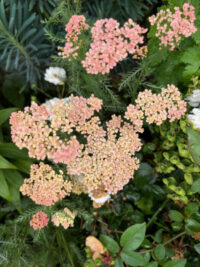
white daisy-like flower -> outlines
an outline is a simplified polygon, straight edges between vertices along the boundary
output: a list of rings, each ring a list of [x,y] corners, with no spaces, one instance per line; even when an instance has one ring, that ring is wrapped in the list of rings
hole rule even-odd
[[[186,98],[185,100],[189,101],[189,105],[193,107],[198,107],[200,103],[200,89],[197,89],[193,91],[191,95]]]
[[[195,108],[192,110],[192,114],[190,114],[188,115],[188,119],[192,124],[193,122],[193,127],[196,129],[200,129],[200,110],[199,108]]]
[[[44,77],[45,80],[56,85],[61,85],[64,81],[66,78],[66,72],[63,68],[57,67],[49,67],[46,71]]]
[[[99,204],[103,204],[109,199],[110,199],[111,196],[110,195],[111,192],[110,192],[106,195],[102,197],[98,198],[94,198],[89,190],[88,194],[91,199],[92,200],[96,203]]]

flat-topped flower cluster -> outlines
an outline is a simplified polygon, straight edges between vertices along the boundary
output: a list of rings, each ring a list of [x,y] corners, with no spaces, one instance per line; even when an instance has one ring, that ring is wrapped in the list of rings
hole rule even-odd
[[[89,51],[86,53],[85,58],[82,63],[88,73],[94,74],[103,73],[101,74],[109,73],[117,64],[128,56],[128,53],[132,54],[134,58],[142,58],[146,55],[147,51],[147,46],[142,46],[144,41],[144,35],[147,31],[147,29],[141,27],[130,19],[125,23],[123,27],[120,27],[120,25],[115,19],[111,18],[105,19],[101,19],[96,21],[94,25],[91,29],[92,38]],[[70,61],[72,57],[73,58],[77,58],[79,49],[82,44],[80,38],[80,34],[89,29],[89,25],[85,23],[86,20],[84,16],[77,15],[73,15],[70,20],[66,27],[66,43],[64,48],[58,47],[59,50],[63,51],[58,53],[64,58],[69,58]]]
[[[197,29],[194,24],[195,19],[195,11],[193,6],[188,3],[185,3],[182,7],[182,11],[179,7],[175,7],[173,13],[170,9],[162,10],[155,15],[151,16],[149,19],[151,25],[156,25],[157,32],[156,35],[160,40],[160,44],[161,46],[170,47],[170,50],[174,50],[178,45],[183,38],[184,37],[188,37],[190,36],[197,31]]]
[[[181,98],[178,89],[172,85],[168,85],[167,89],[163,88],[160,94],[154,94],[149,90],[140,93],[136,101],[136,105],[129,105],[124,117],[113,115],[111,119],[107,121],[105,127],[102,126],[98,113],[101,109],[102,105],[102,101],[92,95],[90,98],[76,97],[72,95],[67,99],[55,99],[39,106],[35,103],[32,103],[31,107],[26,107],[24,112],[20,111],[12,113],[10,120],[12,137],[13,142],[20,148],[27,148],[29,152],[29,156],[41,160],[47,159],[53,162],[52,166],[43,163],[32,165],[29,179],[25,179],[23,184],[20,189],[23,194],[28,196],[38,205],[50,206],[69,195],[71,192],[79,194],[83,192],[88,194],[94,202],[94,206],[98,207],[102,205],[109,199],[111,194],[115,194],[125,186],[133,177],[134,173],[139,167],[139,160],[135,155],[141,148],[141,140],[138,133],[143,132],[143,119],[146,118],[147,123],[155,123],[159,125],[168,118],[172,121],[181,117],[186,112],[186,104]],[[73,225],[72,221],[64,223],[65,214],[56,213],[51,220],[56,224]],[[58,163],[63,165],[61,171],[58,166],[56,171],[54,165]],[[37,215],[36,219],[45,217]]]
[[[85,37],[88,44],[88,39],[89,37],[90,48],[85,54],[85,58],[80,59],[83,66],[86,69],[87,73],[94,74],[102,73],[103,74],[109,73],[117,64],[119,62],[125,59],[130,54],[135,59],[139,59],[144,58],[147,54],[148,50],[146,45],[144,45],[144,37],[148,29],[142,27],[131,19],[124,23],[121,27],[118,21],[112,18],[108,18],[97,20],[91,28],[86,22],[86,18],[82,15],[73,15],[66,25],[66,42],[64,47],[58,47],[60,51],[59,55],[70,60],[78,58],[79,50],[85,44],[83,41],[83,36],[81,36],[85,31],[90,30],[91,36],[86,33]],[[195,19],[195,8],[187,2],[181,7],[183,8],[176,7],[172,10],[168,9],[162,9],[155,15],[149,17],[150,24],[156,26],[156,37],[160,39],[160,46],[169,47],[171,51],[177,47],[182,39],[190,36],[197,31],[197,29],[194,24]]]

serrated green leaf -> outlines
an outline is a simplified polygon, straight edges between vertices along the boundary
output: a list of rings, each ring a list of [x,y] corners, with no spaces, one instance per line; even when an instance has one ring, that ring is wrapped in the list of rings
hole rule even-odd
[[[185,260],[187,259],[181,259],[179,260],[173,260],[168,262],[164,264],[164,267],[184,267],[187,261]]]
[[[169,215],[170,219],[176,222],[182,222],[184,218],[184,217],[181,213],[176,210],[170,210]]]
[[[131,266],[144,266],[145,264],[145,262],[142,256],[142,255],[139,254],[135,252],[131,251],[122,250],[121,254],[120,254],[122,259],[123,259],[124,262]]]
[[[163,229],[160,229],[156,232],[155,237],[156,238],[154,238],[157,243],[161,243],[163,239],[162,235],[163,231]]]
[[[124,265],[121,259],[119,258],[118,257],[115,261],[115,263],[114,267],[124,267]]]
[[[199,207],[197,203],[188,203],[184,210],[184,212],[186,216],[190,216],[195,213],[199,210]]]
[[[200,232],[200,223],[197,221],[193,219],[186,219],[185,221],[186,225],[186,229],[191,231],[194,232]]]
[[[120,241],[120,245],[125,248],[123,249],[130,250],[134,250],[138,248],[141,244],[143,241],[145,237],[146,225],[146,223],[141,223],[143,224],[136,224],[128,228],[122,235]]]
[[[105,235],[101,235],[100,238],[101,241],[106,248],[112,253],[116,254],[119,250],[120,248],[118,244],[115,240],[110,237]]]
[[[165,247],[163,245],[159,244],[160,245],[157,245],[154,251],[155,252],[155,256],[160,260],[164,259],[165,255]]]
[[[148,264],[144,266],[147,267],[157,267],[158,265],[158,263],[156,262],[150,262],[152,263],[148,263]]]

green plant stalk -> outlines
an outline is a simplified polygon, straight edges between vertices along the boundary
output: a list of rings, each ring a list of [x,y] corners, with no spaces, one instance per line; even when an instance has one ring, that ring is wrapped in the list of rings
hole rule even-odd
[[[63,241],[64,248],[65,250],[70,263],[71,263],[71,266],[74,267],[75,267],[74,263],[69,251],[66,241],[63,235],[62,231],[59,231],[61,238]]]
[[[147,228],[152,224],[159,213],[163,210],[166,205],[168,201],[168,199],[166,199],[157,211],[156,211],[147,224]]]

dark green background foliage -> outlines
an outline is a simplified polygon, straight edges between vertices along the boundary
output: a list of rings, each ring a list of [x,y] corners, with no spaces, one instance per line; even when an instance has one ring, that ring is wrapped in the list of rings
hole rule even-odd
[[[180,47],[171,52],[167,49],[158,49],[159,43],[155,36],[155,28],[151,26],[145,40],[149,52],[146,60],[138,61],[129,58],[120,63],[109,75],[88,75],[80,63],[90,44],[88,35],[81,36],[84,43],[78,59],[70,62],[58,56],[57,45],[65,46],[65,25],[73,14],[84,14],[90,26],[99,18],[113,17],[123,24],[130,17],[144,27],[149,27],[148,18],[162,8],[180,6],[187,1],[181,0],[98,0],[0,0],[0,158],[0,266],[6,267],[29,266],[49,267],[62,266],[69,267],[86,266],[111,266],[120,267],[124,266],[167,267],[200,267],[200,240],[194,238],[200,231],[200,212],[199,207],[200,181],[199,177],[200,167],[200,132],[193,129],[186,116],[178,122],[171,123],[167,122],[160,126],[145,126],[145,132],[140,136],[144,146],[137,156],[142,164],[133,179],[109,202],[99,209],[94,209],[90,199],[85,195],[73,195],[51,207],[38,207],[30,199],[20,196],[19,189],[25,177],[29,177],[29,168],[33,160],[28,158],[27,151],[20,151],[11,141],[9,119],[10,113],[30,105],[31,100],[41,103],[62,93],[62,89],[44,81],[44,71],[49,66],[59,66],[65,68],[67,75],[63,97],[67,97],[71,94],[87,97],[93,94],[103,100],[103,110],[100,115],[104,124],[114,114],[123,114],[128,104],[134,103],[138,92],[147,88],[158,94],[161,88],[169,83],[177,85],[183,96],[188,95],[195,89],[199,89],[200,45],[200,2],[196,0],[188,1],[194,5],[197,18],[195,24],[198,30],[193,36],[181,42]],[[56,228],[51,222],[46,228],[36,232],[28,225],[32,215],[41,209],[49,215],[65,207],[77,212],[74,227],[65,230],[61,227]],[[101,240],[109,256],[114,262],[104,265],[93,261],[90,249],[85,248],[85,238],[92,235]],[[171,259],[178,254],[180,258]]]

